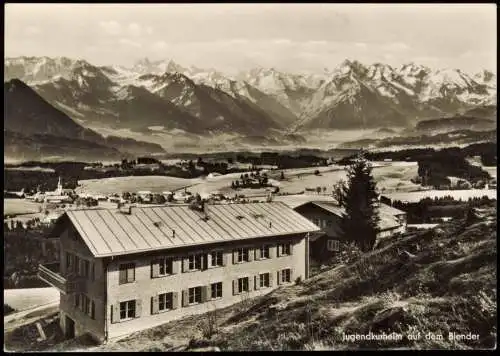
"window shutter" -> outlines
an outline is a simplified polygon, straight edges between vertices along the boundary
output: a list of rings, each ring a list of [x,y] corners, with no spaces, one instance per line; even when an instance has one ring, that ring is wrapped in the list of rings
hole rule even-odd
[[[233,264],[236,264],[238,260],[237,257],[237,252],[238,254],[237,250],[233,250]]]
[[[142,300],[140,299],[136,299],[136,303],[135,318],[139,318],[141,316],[142,310]]]
[[[126,283],[127,279],[126,278],[126,270],[124,270],[120,269],[119,272],[119,284],[123,284]]]
[[[183,307],[187,307],[189,304],[189,296],[188,291],[187,289],[182,291],[182,305]]]
[[[290,270],[290,282],[293,282],[294,280],[293,273],[293,269],[292,268],[288,269]]]
[[[209,300],[210,299],[208,294],[208,290],[209,286],[202,286],[201,289],[201,302],[205,302]]]
[[[248,277],[248,290],[249,292],[253,290],[254,288],[254,278]]]
[[[92,281],[95,281],[95,264],[96,263],[92,262],[91,267],[91,277]]]
[[[276,257],[280,257],[280,251],[281,253],[280,248],[280,244],[277,244],[276,247]]]
[[[249,248],[248,251],[248,261],[250,262],[254,260],[254,252],[252,248]]]
[[[154,295],[156,296],[151,297],[151,314],[158,314],[159,312],[159,297],[158,295]]]
[[[78,302],[79,294],[75,293],[77,294],[74,294],[74,306],[76,307],[78,306]]]
[[[255,277],[254,275],[254,286],[255,290],[259,290],[260,288],[260,275],[256,275]]]
[[[225,266],[229,265],[229,258],[231,256],[227,253],[223,253],[223,266]]]
[[[179,262],[178,258],[174,258],[171,260],[172,266],[172,274],[178,274],[179,272],[179,268],[180,260]]]
[[[156,278],[159,277],[159,261],[157,260],[153,260],[151,263],[151,276],[152,278]]]
[[[277,274],[277,285],[280,285],[281,283],[281,271],[278,271]]]
[[[201,256],[202,262],[202,270],[204,270],[208,269],[208,260],[210,256],[210,254],[204,254]]]
[[[212,298],[212,289],[211,284],[209,284],[205,287],[206,289],[207,300],[211,300]]]
[[[255,260],[260,260],[261,258],[261,252],[260,248],[255,248]]]
[[[271,258],[275,258],[277,255],[277,247],[272,245],[270,246],[269,247],[269,257]]]
[[[291,241],[289,245],[290,247],[290,255],[293,255],[293,249],[294,245]]]
[[[112,306],[111,309],[111,323],[116,323],[120,322],[120,314],[119,303],[117,304]]]
[[[182,272],[187,272],[189,269],[189,259],[187,257],[182,259]]]
[[[178,296],[178,292],[172,292],[172,309],[177,309],[179,305]]]
[[[239,294],[238,291],[238,280],[236,279],[234,280],[233,281],[233,295],[235,295]]]
[[[272,287],[273,285],[273,275],[272,273],[268,273],[269,279],[269,287]]]
[[[128,282],[134,282],[135,280],[135,264],[132,264],[130,268],[128,269],[127,276]]]

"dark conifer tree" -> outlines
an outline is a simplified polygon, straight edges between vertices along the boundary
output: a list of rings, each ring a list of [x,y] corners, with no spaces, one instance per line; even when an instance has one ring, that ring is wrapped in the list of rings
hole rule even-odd
[[[356,242],[361,249],[366,252],[372,249],[376,242],[379,218],[378,211],[378,195],[376,191],[376,184],[372,175],[372,169],[366,158],[366,153],[361,151],[352,164],[348,167],[347,176],[348,181],[343,188],[341,203],[345,211],[342,220],[342,229],[346,238]]]

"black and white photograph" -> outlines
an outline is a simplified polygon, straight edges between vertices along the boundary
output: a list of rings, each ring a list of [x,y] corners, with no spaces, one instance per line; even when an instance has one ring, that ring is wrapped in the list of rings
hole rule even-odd
[[[8,3],[4,5],[4,352],[177,352],[417,350],[495,350],[497,343],[497,6],[493,3],[122,3]]]

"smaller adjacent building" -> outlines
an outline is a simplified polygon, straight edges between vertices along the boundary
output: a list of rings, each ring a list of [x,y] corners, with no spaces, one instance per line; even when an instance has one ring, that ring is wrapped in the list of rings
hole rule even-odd
[[[297,206],[293,209],[321,228],[322,233],[315,233],[310,238],[310,252],[312,260],[320,262],[327,260],[342,249],[340,246],[342,242],[350,242],[344,236],[341,229],[341,221],[344,209],[335,202],[329,201],[311,201]],[[377,241],[397,235],[406,232],[407,226],[407,220],[405,212],[381,203],[379,205],[379,215],[380,219],[377,237]]]

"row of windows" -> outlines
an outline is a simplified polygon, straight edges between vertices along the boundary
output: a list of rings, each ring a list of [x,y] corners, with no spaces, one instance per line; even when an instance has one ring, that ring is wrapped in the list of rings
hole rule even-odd
[[[95,319],[95,302],[85,294],[81,293],[78,293],[74,295],[74,306],[81,311],[91,317],[91,319]]]
[[[75,273],[79,276],[85,277],[86,279],[94,281],[95,279],[95,267],[94,263],[93,263],[88,260],[81,258],[78,256],[70,253],[66,253],[66,269],[67,273]]]
[[[208,253],[191,254],[182,260],[182,272],[189,272],[203,270],[216,267],[224,267],[227,263],[223,251],[215,251]],[[178,273],[178,264],[174,262],[174,258],[159,258],[151,261],[151,277],[154,278],[162,277]],[[119,284],[131,283],[135,281],[135,263],[127,263],[119,265]],[[252,261],[252,249],[246,248],[239,248],[232,251],[233,260],[233,264],[238,264]],[[259,248],[253,250],[255,256],[255,260],[262,260],[271,258],[270,245],[264,245]],[[288,243],[277,245],[277,257],[292,255],[292,245]]]
[[[318,218],[314,218],[313,221],[314,224],[321,228],[324,228],[331,227],[333,223],[331,220],[320,219]]]
[[[209,285],[192,287],[182,291],[182,307],[186,307],[222,298],[223,296],[223,282],[216,282]],[[273,278],[272,273],[266,272],[257,275],[253,277],[244,277],[233,280],[233,296],[252,291],[252,287],[251,283],[253,283],[253,289],[257,290],[272,287],[273,283]],[[120,322],[139,317],[141,316],[141,300],[129,300],[118,303],[120,304],[112,310],[112,322]],[[179,299],[178,292],[168,292],[159,294],[151,297],[151,314],[156,314],[167,311],[177,309],[179,305]],[[291,283],[292,279],[292,270],[289,268],[277,271],[277,284]]]

